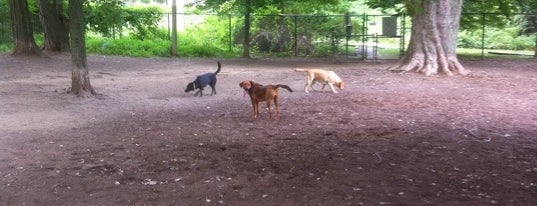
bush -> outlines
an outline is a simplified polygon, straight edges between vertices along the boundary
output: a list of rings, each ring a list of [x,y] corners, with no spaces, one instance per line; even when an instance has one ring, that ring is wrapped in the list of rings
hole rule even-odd
[[[12,45],[10,44],[0,44],[0,53],[8,53],[12,51]]]
[[[147,41],[129,38],[117,39],[102,39],[88,38],[86,42],[87,48],[87,53],[92,53],[110,55],[130,56],[137,57],[150,57],[154,56],[165,57],[170,57],[170,52],[171,44],[169,40],[155,40]]]
[[[484,44],[486,49],[492,49],[515,50],[532,50],[535,46],[534,36],[519,35],[519,28],[515,27],[500,28],[502,29],[494,28],[490,29],[486,31],[485,36],[485,40]],[[458,46],[462,48],[481,48],[482,44],[482,31],[475,31],[475,32],[464,30],[459,33]]]

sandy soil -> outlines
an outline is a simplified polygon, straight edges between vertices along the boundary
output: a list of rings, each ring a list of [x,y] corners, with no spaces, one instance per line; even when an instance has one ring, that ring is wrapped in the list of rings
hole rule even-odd
[[[92,84],[98,93],[95,98],[79,99],[66,93],[70,84],[70,60],[68,56],[57,55],[42,59],[20,58],[2,55],[0,59],[0,205],[279,205],[535,205],[537,201],[537,62],[528,60],[510,61],[505,60],[463,61],[471,75],[450,77],[440,76],[425,77],[414,73],[390,73],[384,69],[396,62],[368,63],[340,63],[327,59],[226,59],[132,58],[101,56],[88,56]],[[250,100],[244,97],[239,85],[241,80],[253,80],[265,84],[288,84],[295,92],[280,90],[282,116],[279,122],[268,122],[265,109],[260,119],[253,120]],[[303,88],[305,81],[304,74],[292,71],[294,67],[331,69],[336,71],[346,83],[346,89],[338,94],[316,92],[304,93]],[[200,97],[184,92],[186,85],[198,75],[216,70],[216,60],[222,61],[222,72],[218,74],[217,95]]]

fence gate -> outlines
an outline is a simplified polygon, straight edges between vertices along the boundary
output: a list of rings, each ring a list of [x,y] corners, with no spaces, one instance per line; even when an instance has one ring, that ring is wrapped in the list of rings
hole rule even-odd
[[[355,58],[361,60],[372,60],[376,61],[380,59],[398,59],[403,56],[405,49],[405,15],[393,15],[389,16],[385,15],[369,15],[365,14],[361,15],[351,15],[347,13],[345,16],[346,39],[345,48],[345,55],[350,58]],[[353,22],[361,22],[360,29],[353,29]],[[357,21],[352,21],[354,17]]]

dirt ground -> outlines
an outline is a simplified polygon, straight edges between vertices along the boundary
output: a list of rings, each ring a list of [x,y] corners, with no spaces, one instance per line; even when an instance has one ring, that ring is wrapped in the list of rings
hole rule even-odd
[[[464,76],[437,76],[427,77],[414,73],[391,73],[384,69],[397,62],[366,63],[336,61],[329,59],[218,59],[135,58],[100,56],[88,56],[92,84],[99,94],[94,98],[80,99],[65,93],[70,85],[70,57],[57,54],[48,58],[16,58],[9,55],[0,55],[0,205],[231,205],[235,206],[272,205],[284,206],[315,205],[537,205],[537,62],[529,60],[462,61],[471,74]],[[253,120],[251,104],[239,86],[241,80],[254,80],[263,84],[288,84],[295,92],[280,90],[281,121],[268,122],[265,109],[260,119]],[[346,89],[339,94],[303,91],[305,76],[292,70],[296,68],[323,68],[336,71],[346,83]],[[215,71],[217,60],[222,61],[222,72],[218,74],[217,95],[200,97],[184,92],[187,83],[200,74]]]

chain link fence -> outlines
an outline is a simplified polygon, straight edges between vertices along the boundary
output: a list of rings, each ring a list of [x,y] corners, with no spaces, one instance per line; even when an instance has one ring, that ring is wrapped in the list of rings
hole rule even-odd
[[[361,60],[398,59],[403,55],[407,46],[410,34],[411,23],[409,17],[397,14],[393,15],[344,14],[340,15],[251,15],[250,43],[251,56],[293,56],[297,57],[312,56],[335,56]],[[493,21],[499,17],[505,19],[504,14],[492,13],[463,13],[464,18],[472,20],[473,25],[472,29],[461,30],[459,34],[459,52],[477,58],[483,58],[487,56],[502,55],[532,56],[537,40],[537,29],[531,30],[533,20],[537,19],[537,14],[513,14],[502,26]],[[209,45],[217,45],[228,50],[241,50],[244,39],[244,32],[243,17],[232,15],[222,15],[181,13],[176,15],[177,21],[177,29],[180,34],[179,38],[195,37]],[[0,44],[8,44],[12,42],[10,19],[0,19]],[[171,36],[171,14],[165,13],[160,25]],[[35,33],[41,31],[38,17],[34,16],[32,21]]]
[[[252,24],[250,32],[250,50],[253,56],[342,56],[359,59],[369,59],[386,58],[397,59],[404,53],[405,39],[408,35],[409,22],[406,17],[401,15],[365,15],[345,14],[341,15],[251,15]],[[237,47],[241,48],[244,41],[243,18],[239,16],[224,16],[189,14],[182,13],[177,15],[178,33],[185,33],[199,32],[210,33],[221,36],[207,36],[203,34],[207,40],[222,45],[230,50]],[[170,34],[172,14],[166,14],[161,25],[165,26]],[[198,26],[202,22],[206,22],[204,27],[213,27],[204,30]]]

